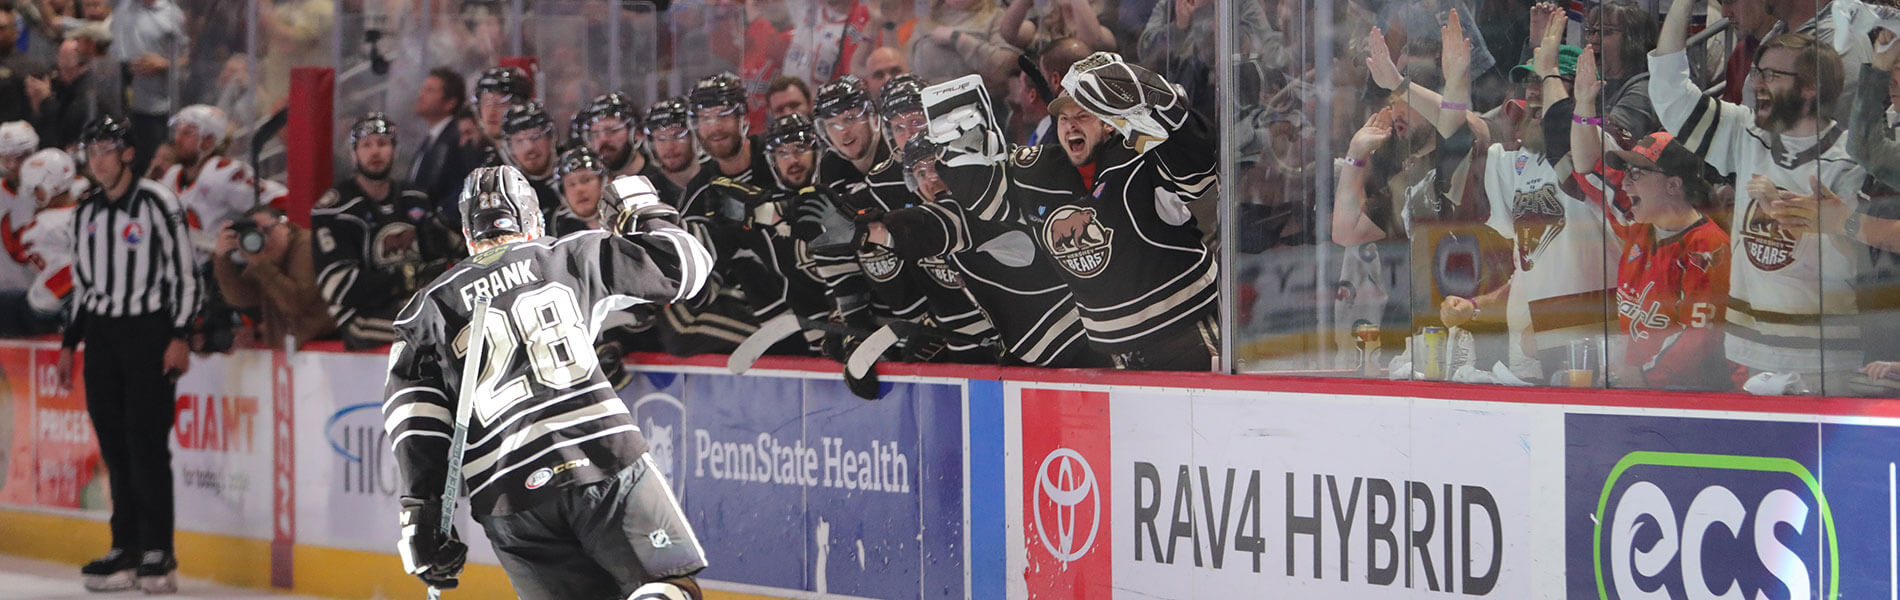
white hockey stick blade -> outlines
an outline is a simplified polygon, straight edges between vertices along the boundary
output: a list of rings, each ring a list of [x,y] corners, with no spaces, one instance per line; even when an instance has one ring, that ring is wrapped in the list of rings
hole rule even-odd
[[[846,366],[847,372],[854,378],[863,378],[869,373],[879,359],[892,347],[903,339],[889,326],[882,327],[862,341],[849,357]]]
[[[745,373],[764,353],[784,339],[801,331],[797,315],[787,312],[771,319],[762,324],[759,329],[745,339],[729,357],[727,367],[730,372],[736,375]]]
[[[438,526],[438,534],[445,540],[453,530],[454,515],[458,504],[462,479],[461,469],[464,461],[469,423],[473,409],[485,347],[485,321],[492,301],[487,296],[477,296],[472,307],[468,341],[461,374],[454,428],[448,458],[447,473]],[[431,586],[428,590],[428,600],[440,600],[441,589]]]

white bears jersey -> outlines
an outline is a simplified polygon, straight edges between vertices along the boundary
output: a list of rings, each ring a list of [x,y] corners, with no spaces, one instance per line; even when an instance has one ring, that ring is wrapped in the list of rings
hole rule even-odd
[[[0,291],[15,291],[28,288],[32,282],[32,275],[20,235],[31,223],[34,213],[34,199],[28,196],[16,185],[0,181],[0,247],[4,247],[5,255],[0,257]]]
[[[1781,136],[1756,127],[1753,109],[1703,97],[1690,80],[1686,54],[1681,52],[1650,57],[1652,97],[1662,124],[1684,145],[1722,173],[1735,175],[1736,197],[1730,230],[1732,250],[1729,305],[1725,349],[1729,360],[1752,368],[1782,372],[1814,372],[1859,369],[1862,358],[1860,329],[1853,319],[1831,318],[1859,313],[1851,282],[1867,255],[1865,247],[1843,235],[1794,235],[1781,229],[1750,196],[1746,185],[1757,175],[1767,176],[1780,189],[1803,194],[1813,193],[1810,179],[1816,177],[1848,207],[1857,209],[1865,172],[1845,152],[1846,135],[1838,123],[1811,137]]]
[[[1614,316],[1606,303],[1614,283],[1614,273],[1605,270],[1605,215],[1593,205],[1562,190],[1558,172],[1544,155],[1526,150],[1507,151],[1499,144],[1487,149],[1484,189],[1491,208],[1487,224],[1511,241],[1516,271],[1512,276],[1507,316],[1514,365],[1542,349],[1559,348],[1571,341],[1593,335],[1601,337]]]
[[[175,193],[185,213],[196,255],[202,260],[208,260],[215,242],[217,224],[236,213],[241,213],[259,204],[282,205],[289,192],[283,184],[267,179],[255,182],[251,167],[243,162],[223,157],[210,157],[191,185],[181,185],[183,165],[175,165],[168,169],[160,179],[161,184]]]
[[[75,250],[74,207],[47,208],[40,211],[22,235],[27,258],[35,274],[32,286],[28,289],[27,298],[32,309],[41,313],[55,313],[59,311],[64,300],[73,289],[72,264]]]

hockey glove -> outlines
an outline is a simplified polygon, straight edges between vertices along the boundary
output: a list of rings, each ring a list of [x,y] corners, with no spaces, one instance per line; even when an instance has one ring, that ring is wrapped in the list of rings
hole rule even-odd
[[[853,220],[854,226],[854,232],[851,247],[861,251],[872,245],[870,241],[870,224],[881,222],[886,212],[883,208],[869,207],[858,211]]]
[[[619,342],[607,342],[599,344],[596,348],[599,367],[605,377],[616,391],[623,389],[632,381],[631,375],[627,370],[624,360],[625,354]]]
[[[677,223],[679,215],[677,209],[662,201],[657,191],[644,176],[622,176],[610,183],[611,202],[615,207],[614,230],[623,234],[634,232],[642,220],[657,218]]]
[[[400,499],[401,508],[399,524],[401,537],[398,548],[405,572],[416,575],[426,584],[443,590],[454,589],[459,583],[458,578],[466,562],[467,548],[452,528],[446,539],[440,534],[441,503],[439,499],[427,499],[405,496]]]
[[[1064,88],[1081,107],[1100,118],[1143,150],[1168,138],[1170,131],[1160,120],[1156,110],[1173,107],[1180,101],[1181,93],[1159,75],[1141,66],[1124,62],[1118,54],[1099,52],[1075,64],[1062,82]]]
[[[764,188],[725,177],[719,177],[710,182],[708,191],[710,216],[718,220],[749,227],[751,224],[752,208],[764,202],[766,192]]]
[[[808,186],[798,191],[791,229],[795,238],[807,241],[810,246],[821,247],[842,245],[849,242],[853,229],[851,220],[845,213],[831,190],[814,186]]]

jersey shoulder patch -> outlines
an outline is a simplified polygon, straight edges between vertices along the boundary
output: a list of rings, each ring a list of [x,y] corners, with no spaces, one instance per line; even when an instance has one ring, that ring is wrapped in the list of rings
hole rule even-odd
[[[1028,167],[1034,164],[1039,159],[1042,152],[1042,146],[1023,146],[1013,149],[1010,153],[1010,160],[1012,165],[1019,167]]]
[[[342,196],[337,189],[332,188],[319,198],[315,206],[318,208],[333,208],[340,204],[342,200]]]
[[[870,175],[879,174],[893,167],[897,162],[895,158],[888,158],[873,165],[866,175]]]

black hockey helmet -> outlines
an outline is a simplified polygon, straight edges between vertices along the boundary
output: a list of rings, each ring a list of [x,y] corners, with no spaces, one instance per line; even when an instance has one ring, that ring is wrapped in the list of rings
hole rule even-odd
[[[553,121],[539,102],[530,101],[510,106],[503,118],[502,131],[504,136],[510,136],[519,132],[534,130],[539,130],[551,132],[553,128]]]
[[[882,88],[877,108],[880,115],[886,122],[895,115],[911,112],[920,112],[924,110],[922,92],[925,86],[922,80],[910,74],[903,74],[893,78]]]
[[[123,146],[130,146],[130,124],[122,118],[110,115],[104,115],[88,123],[82,130],[79,141],[82,146],[104,141],[115,142]]]
[[[571,115],[560,146],[562,151],[574,147],[585,144],[585,138],[587,127],[588,113],[584,110]]]
[[[812,122],[809,118],[802,114],[792,113],[775,118],[768,124],[763,141],[767,151],[791,144],[802,143],[812,145],[817,142]]]
[[[638,126],[640,118],[639,112],[631,101],[624,95],[618,92],[613,92],[598,96],[591,101],[581,113],[586,116],[582,122],[584,126],[591,126],[594,121],[604,118],[616,118],[624,120],[631,126]]]
[[[390,138],[392,145],[396,142],[397,138],[394,124],[381,112],[370,112],[353,123],[350,130],[349,139],[351,147],[354,148],[361,139],[371,136],[382,136]]]
[[[678,127],[690,128],[691,114],[686,101],[683,97],[676,97],[660,101],[652,106],[647,113],[644,122],[645,130],[650,136],[654,130]]]
[[[743,82],[735,75],[728,72],[717,74],[700,79],[689,95],[690,110],[696,114],[700,110],[708,108],[731,107],[743,115],[747,109],[746,92]]]
[[[919,135],[913,137],[905,144],[899,162],[907,169],[921,162],[939,159],[943,154],[943,146],[928,139],[928,136]]]
[[[846,112],[863,107],[868,108],[871,104],[871,100],[863,80],[854,75],[845,75],[821,86],[817,91],[814,103],[814,117],[820,120],[835,117]]]
[[[591,170],[604,179],[607,174],[607,170],[602,160],[592,149],[585,146],[579,146],[567,150],[560,155],[556,170],[555,177],[557,181],[564,180],[565,176],[571,173],[586,170]]]
[[[538,238],[542,232],[542,216],[537,195],[521,172],[513,167],[505,166],[476,168],[466,179],[459,201],[464,235],[471,242],[514,234],[520,234]]]
[[[481,93],[492,93],[502,96],[508,103],[520,103],[532,99],[532,84],[523,72],[513,67],[497,66],[484,70],[478,79],[473,91],[474,95],[471,104],[479,105]]]

